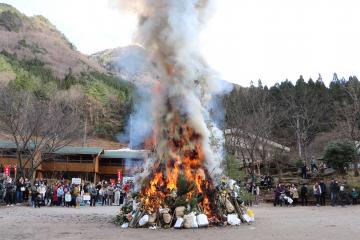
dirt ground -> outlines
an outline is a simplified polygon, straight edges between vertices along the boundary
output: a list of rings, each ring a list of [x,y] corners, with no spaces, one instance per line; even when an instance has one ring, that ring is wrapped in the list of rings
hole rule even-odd
[[[191,230],[160,230],[136,229],[122,229],[111,222],[117,211],[117,207],[90,207],[78,209],[58,207],[35,209],[27,207],[0,207],[0,239],[8,240],[44,239],[48,240],[57,239],[65,240],[70,239],[88,240],[95,239],[117,240],[122,239],[127,240],[140,239],[153,240],[183,240],[192,239],[221,240],[238,239],[245,240],[249,239],[262,240],[270,239],[283,240],[309,240],[313,239],[320,240],[340,240],[357,239],[360,234],[360,206],[338,207],[305,207],[277,208],[267,205],[259,207],[254,207],[256,222],[251,225],[244,225],[237,227],[214,228]]]

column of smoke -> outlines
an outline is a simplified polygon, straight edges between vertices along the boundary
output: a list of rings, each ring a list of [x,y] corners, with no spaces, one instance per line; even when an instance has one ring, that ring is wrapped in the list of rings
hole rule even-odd
[[[141,123],[146,120],[152,124],[141,124],[145,128],[138,128],[143,133],[147,134],[150,126],[154,130],[157,120],[167,115],[164,101],[168,99],[178,99],[177,108],[188,116],[188,122],[192,128],[201,134],[203,141],[202,145],[206,156],[206,166],[214,179],[222,173],[221,162],[223,158],[223,147],[224,139],[221,131],[218,127],[219,120],[221,120],[221,107],[214,99],[225,92],[231,90],[231,85],[219,80],[216,74],[212,71],[198,52],[199,46],[198,38],[200,31],[213,8],[214,1],[210,0],[113,0],[121,9],[125,8],[135,12],[139,17],[138,31],[135,38],[136,43],[144,47],[152,56],[157,65],[159,80],[153,79],[152,84],[160,83],[161,89],[167,90],[153,93],[151,100],[145,99],[147,104],[139,103],[138,107],[142,105],[148,108],[151,107],[151,116],[144,118],[142,113],[147,112],[137,108],[137,114],[133,115],[133,121]],[[161,155],[162,140],[158,138],[158,154]],[[147,161],[147,169],[152,166],[152,161]],[[158,88],[153,85],[151,89],[147,86],[146,91]],[[148,176],[147,170],[142,173],[142,177]],[[139,126],[133,125],[134,130]]]

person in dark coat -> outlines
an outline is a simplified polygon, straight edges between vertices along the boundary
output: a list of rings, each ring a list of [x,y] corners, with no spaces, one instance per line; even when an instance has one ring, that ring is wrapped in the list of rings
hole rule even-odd
[[[6,190],[5,199],[4,199],[7,206],[13,206],[14,203],[15,205],[15,198],[16,186],[12,181],[12,179],[8,177],[7,181],[6,179],[5,188]]]
[[[281,184],[278,184],[278,185],[275,190],[274,192],[275,196],[274,201],[274,206],[279,205],[280,205],[280,196],[283,190]]]
[[[16,203],[22,203],[23,199],[23,196],[25,189],[24,179],[21,177],[16,183]]]
[[[323,207],[324,206],[326,205],[326,201],[327,187],[323,180],[321,180],[320,182],[321,194],[320,199],[320,203]]]
[[[96,205],[98,193],[97,189],[93,186],[91,186],[89,187],[90,199],[90,206],[95,207]]]
[[[338,195],[340,188],[337,181],[336,180],[332,180],[331,184],[330,185],[331,202],[331,204],[333,207],[337,205],[338,197]]]
[[[306,185],[304,184],[303,184],[300,190],[300,195],[302,206],[304,206],[304,203],[306,207],[308,204],[308,189]]]
[[[302,177],[303,179],[307,179],[307,169],[306,164],[304,164],[301,169]]]

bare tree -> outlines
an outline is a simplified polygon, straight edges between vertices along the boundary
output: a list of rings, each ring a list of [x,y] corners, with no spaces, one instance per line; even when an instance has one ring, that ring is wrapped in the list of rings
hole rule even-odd
[[[320,130],[320,126],[325,113],[328,109],[328,105],[324,96],[319,96],[317,92],[307,86],[301,76],[300,79],[296,86],[286,84],[282,87],[280,96],[282,105],[277,107],[277,118],[281,119],[283,120],[276,121],[277,123],[286,122],[286,125],[295,132],[299,158],[308,164],[309,158],[307,148],[313,138]],[[320,101],[324,101],[321,104]]]
[[[260,156],[261,160],[266,163],[267,142],[271,135],[273,121],[274,117],[273,116],[274,112],[268,98],[268,91],[260,87],[258,88],[253,86],[248,89],[243,89],[235,90],[225,101],[227,111],[226,114],[226,128],[225,133],[227,137],[227,148],[233,152],[241,155],[244,163],[250,162],[251,174],[254,175],[257,156]]]
[[[16,152],[20,174],[34,180],[36,170],[40,165],[47,154],[51,154],[68,145],[80,135],[80,126],[81,122],[80,117],[81,112],[76,103],[70,99],[57,95],[53,96],[49,99],[38,99],[32,93],[14,90],[8,87],[4,87],[0,89],[0,131],[7,134],[16,146]]]
[[[342,85],[347,95],[342,102],[337,103],[336,108],[338,112],[338,116],[342,116],[339,120],[339,126],[344,130],[345,136],[355,142],[357,148],[357,152],[360,153],[360,84],[356,77],[350,79],[346,84],[344,80]],[[359,174],[358,169],[358,164],[359,160],[357,157],[354,162],[354,171],[356,176],[360,175]]]

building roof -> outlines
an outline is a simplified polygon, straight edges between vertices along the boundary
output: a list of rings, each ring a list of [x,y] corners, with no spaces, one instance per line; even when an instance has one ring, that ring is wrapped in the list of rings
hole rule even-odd
[[[268,145],[274,148],[277,148],[282,150],[286,152],[290,152],[290,148],[281,144],[265,138],[253,135],[248,133],[247,136],[249,136],[253,138],[258,138],[258,139],[260,143]],[[226,129],[225,131],[225,135],[232,135],[234,131],[235,132],[243,132],[242,130],[238,129]],[[244,141],[242,142],[245,142],[245,138]]]
[[[54,152],[54,153],[64,155],[74,154],[79,155],[98,155],[103,153],[104,151],[104,149],[103,148],[95,147],[64,147],[60,149]]]
[[[12,149],[16,148],[16,144],[13,142],[4,140],[0,140],[0,148],[3,149]]]
[[[117,150],[106,150],[105,149],[104,154],[101,155],[101,158],[108,159],[144,159],[148,157],[149,153],[149,151],[145,150],[136,150],[124,149],[121,149]]]
[[[103,153],[104,151],[104,149],[99,147],[73,147],[68,146],[64,147],[55,151],[54,153],[57,154],[66,155],[70,154],[85,155],[98,155]],[[13,142],[4,140],[0,140],[0,149],[16,149],[16,144]]]

